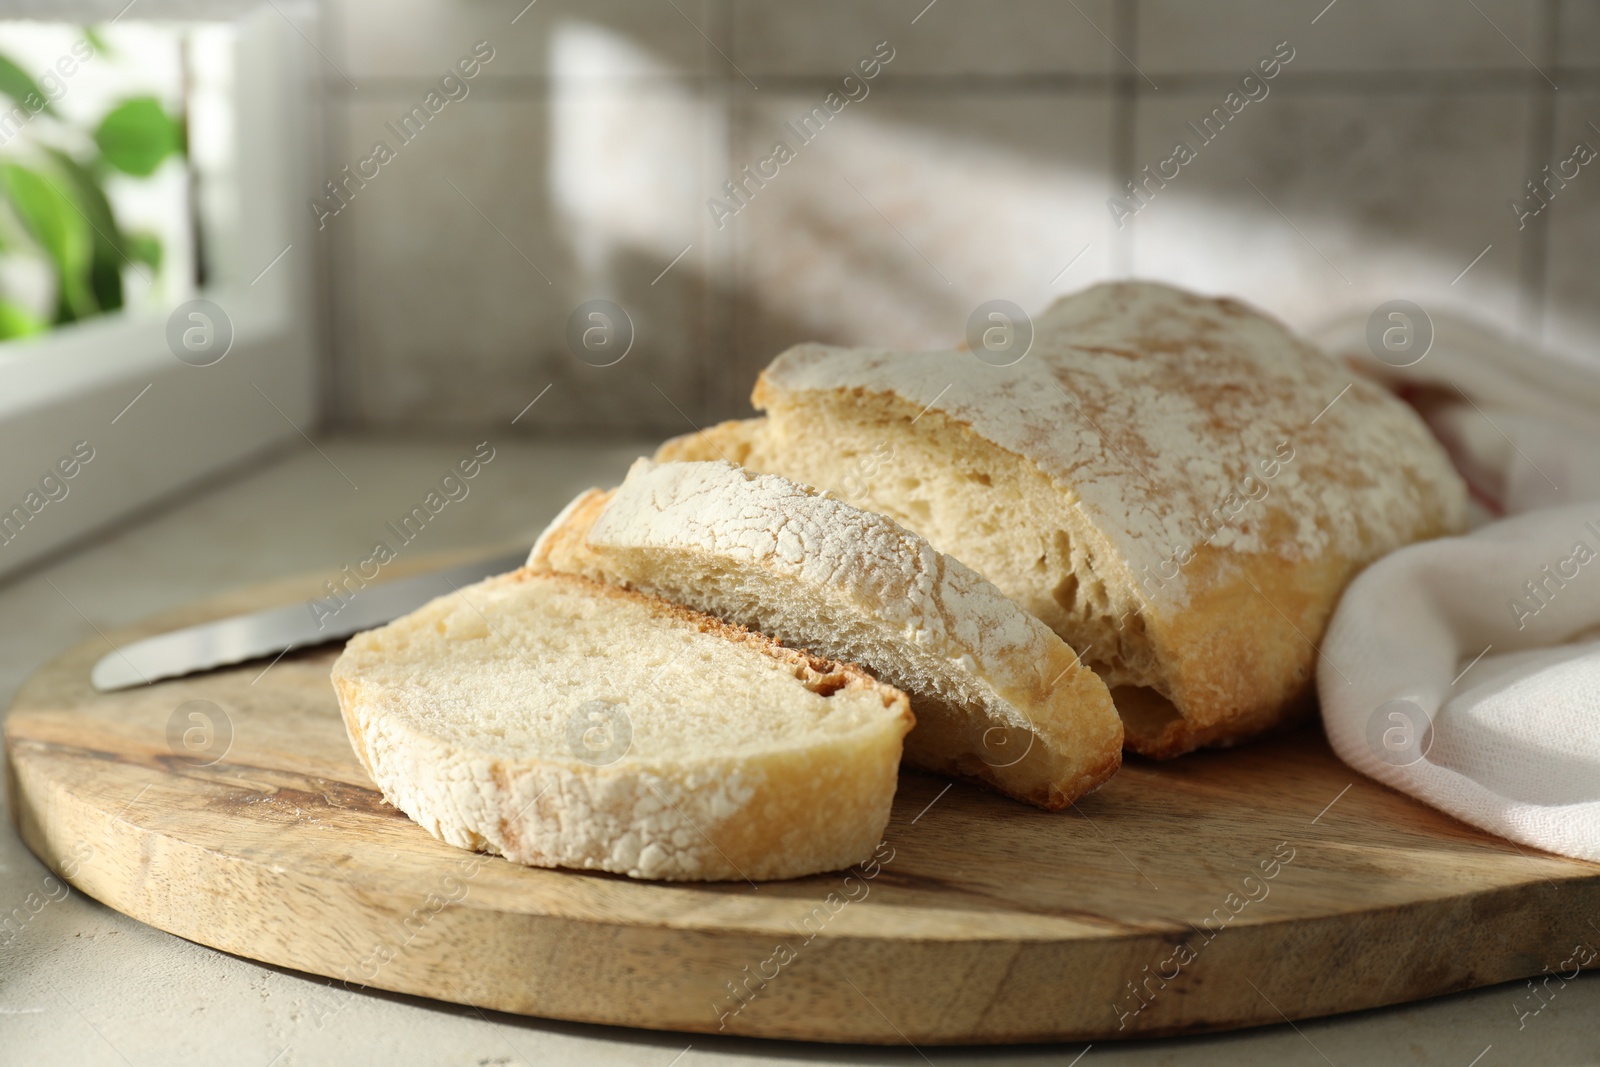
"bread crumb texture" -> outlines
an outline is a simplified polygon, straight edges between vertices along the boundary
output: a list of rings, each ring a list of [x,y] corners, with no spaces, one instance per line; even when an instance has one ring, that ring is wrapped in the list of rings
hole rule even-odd
[[[838,491],[860,506],[889,515],[972,567],[1067,640],[1106,681],[1124,714],[1130,745],[1150,755],[1172,755],[1203,744],[1228,744],[1286,720],[1311,688],[1318,640],[1345,584],[1366,563],[1409,542],[1459,531],[1465,518],[1465,487],[1423,422],[1403,403],[1295,337],[1280,323],[1234,300],[1208,298],[1156,283],[1111,283],[1062,299],[1036,320],[1032,349],[1011,367],[991,366],[969,351],[909,353],[803,344],[787,351],[762,373],[752,399],[768,418],[722,425],[663,447],[681,455],[737,443],[746,465]]]
[[[1048,807],[1061,807],[1109,777],[1120,763],[1121,726],[1104,685],[1060,638],[965,564],[935,550],[925,539],[888,518],[777,475],[757,474],[720,461],[657,464],[640,459],[615,493],[588,492],[575,501],[540,539],[529,562],[652,592],[831,658],[859,664],[910,694],[919,724],[907,742],[907,759],[927,769],[975,776],[1019,798]]]
[[[332,673],[354,749],[388,800],[437,837],[459,847],[494,852],[520,863],[601,870],[654,879],[786,878],[849,866],[871,854],[887,821],[903,739],[913,722],[906,695],[847,665],[820,660],[674,604],[578,578],[523,570],[466,587],[380,629],[352,637]]]
[[[1059,301],[1035,322],[1035,345],[1017,365],[998,369],[965,352],[902,353],[804,344],[788,351],[765,372],[770,385],[783,391],[883,389],[965,423],[977,434],[1033,462],[1095,517],[1135,574],[1160,565],[1176,548],[1204,544],[1241,553],[1272,552],[1290,560],[1311,559],[1358,544],[1404,544],[1418,528],[1459,528],[1466,506],[1459,481],[1424,424],[1396,399],[1294,336],[1282,324],[1232,299],[1214,299],[1153,283],[1110,283]],[[1207,522],[1213,511],[1247,494],[1246,478],[1269,485],[1261,512],[1234,523]],[[1157,599],[1182,604],[1187,584],[1181,571]],[[1264,474],[1285,443],[1296,455],[1269,480]]]

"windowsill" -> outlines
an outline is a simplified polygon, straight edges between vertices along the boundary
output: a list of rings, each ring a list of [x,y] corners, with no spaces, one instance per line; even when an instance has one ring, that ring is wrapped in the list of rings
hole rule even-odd
[[[199,368],[179,360],[168,346],[166,317],[146,310],[89,320],[0,347],[0,575],[5,575],[180,488],[311,429],[316,415],[316,359],[309,222],[299,203],[314,171],[307,146],[317,143],[318,116],[307,88],[313,84],[305,42],[278,11],[268,6],[240,21],[235,47],[236,127],[257,133],[239,140],[234,193],[241,208],[225,246],[234,251],[220,267],[224,281],[199,295],[223,308],[234,329],[232,345],[217,363]],[[57,473],[76,448],[94,456],[67,480]]]

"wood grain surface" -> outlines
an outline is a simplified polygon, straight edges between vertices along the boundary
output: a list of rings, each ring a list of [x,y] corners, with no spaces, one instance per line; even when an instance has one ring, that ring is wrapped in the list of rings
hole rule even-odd
[[[1315,729],[1157,765],[1133,758],[1109,785],[1061,814],[1039,811],[969,785],[905,773],[878,860],[856,870],[778,883],[650,884],[610,875],[534,869],[444,846],[384,802],[351,754],[327,677],[335,647],[118,693],[96,694],[87,674],[107,645],[97,637],[45,667],[21,689],[4,727],[12,809],[28,847],[76,887],[132,917],[205,945],[330,979],[311,1009],[322,1025],[365,985],[525,1014],[630,1026],[841,1042],[940,1044],[1104,1039],[1237,1028],[1385,1005],[1576,966],[1600,941],[1583,916],[1600,913],[1600,866],[1532,852],[1479,832],[1355,774],[1334,758]],[[108,635],[115,642],[315,594],[322,576],[238,593]]]

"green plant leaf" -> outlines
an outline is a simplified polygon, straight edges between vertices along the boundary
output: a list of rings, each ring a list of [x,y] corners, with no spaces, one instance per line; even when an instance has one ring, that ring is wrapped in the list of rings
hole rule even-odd
[[[163,260],[163,248],[159,237],[150,233],[141,232],[129,234],[125,237],[124,246],[126,253],[132,260],[145,264],[155,271],[159,271]]]
[[[12,207],[26,230],[50,259],[56,271],[58,288],[57,322],[67,322],[96,313],[98,307],[89,284],[90,268],[93,256],[92,230],[84,217],[58,184],[42,173],[14,163],[0,164],[0,181]]]
[[[69,154],[58,149],[46,147],[46,151],[56,163],[66,181],[63,191],[73,198],[86,217],[92,232],[93,251],[90,272],[90,286],[101,311],[117,310],[123,306],[124,298],[121,272],[124,264],[139,257],[133,255],[116,221],[111,206],[98,177]]]
[[[110,45],[93,25],[84,25],[83,30],[84,36],[88,43],[92,46],[96,53],[103,54],[110,58],[116,58],[116,54]]]
[[[116,251],[123,250],[124,239],[100,180],[93,172],[68,153],[54,147],[46,147],[45,151],[55,162],[70,186],[69,190],[86,216],[94,232],[96,241],[108,244]]]
[[[97,247],[90,267],[89,284],[96,303],[101,312],[108,312],[120,309],[124,303],[123,285],[121,271],[121,260],[109,260],[103,256]]]
[[[57,114],[49,101],[40,90],[32,77],[8,58],[0,55],[0,92],[7,96],[31,112],[43,110],[53,116]]]
[[[27,336],[46,330],[46,324],[29,310],[11,301],[0,297],[0,342]]]
[[[170,155],[182,151],[182,131],[178,122],[164,110],[154,97],[137,97],[125,101],[108,113],[94,133],[94,139],[107,163],[118,170],[139,177],[148,177]]]

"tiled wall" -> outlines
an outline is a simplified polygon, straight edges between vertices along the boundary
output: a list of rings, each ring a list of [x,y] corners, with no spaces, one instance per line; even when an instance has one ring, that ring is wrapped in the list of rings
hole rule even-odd
[[[1032,310],[1099,278],[1134,274],[1243,296],[1302,328],[1397,297],[1457,310],[1585,357],[1600,353],[1600,162],[1587,167],[1521,228],[1508,203],[1547,162],[1568,158],[1577,139],[1600,147],[1600,6],[1589,0],[945,0],[596,0],[515,0],[329,0],[324,24],[328,174],[399,141],[388,128],[481,40],[494,57],[318,233],[326,268],[334,422],[409,432],[511,421],[525,431],[629,428],[673,432],[743,411],[756,370],[788,344],[805,339],[929,347],[955,341],[976,304],[999,296]],[[597,368],[574,358],[565,341],[570,311],[591,297],[615,300],[634,320],[635,344],[621,363]],[[1119,226],[1106,202],[1143,168],[1167,160],[1183,138],[1196,155]],[[841,80],[873,51],[893,55],[812,141],[785,128],[842,87]],[[1210,142],[1192,133],[1262,59],[1293,54]],[[768,159],[781,139],[794,154],[731,215],[706,206],[743,167]]]

